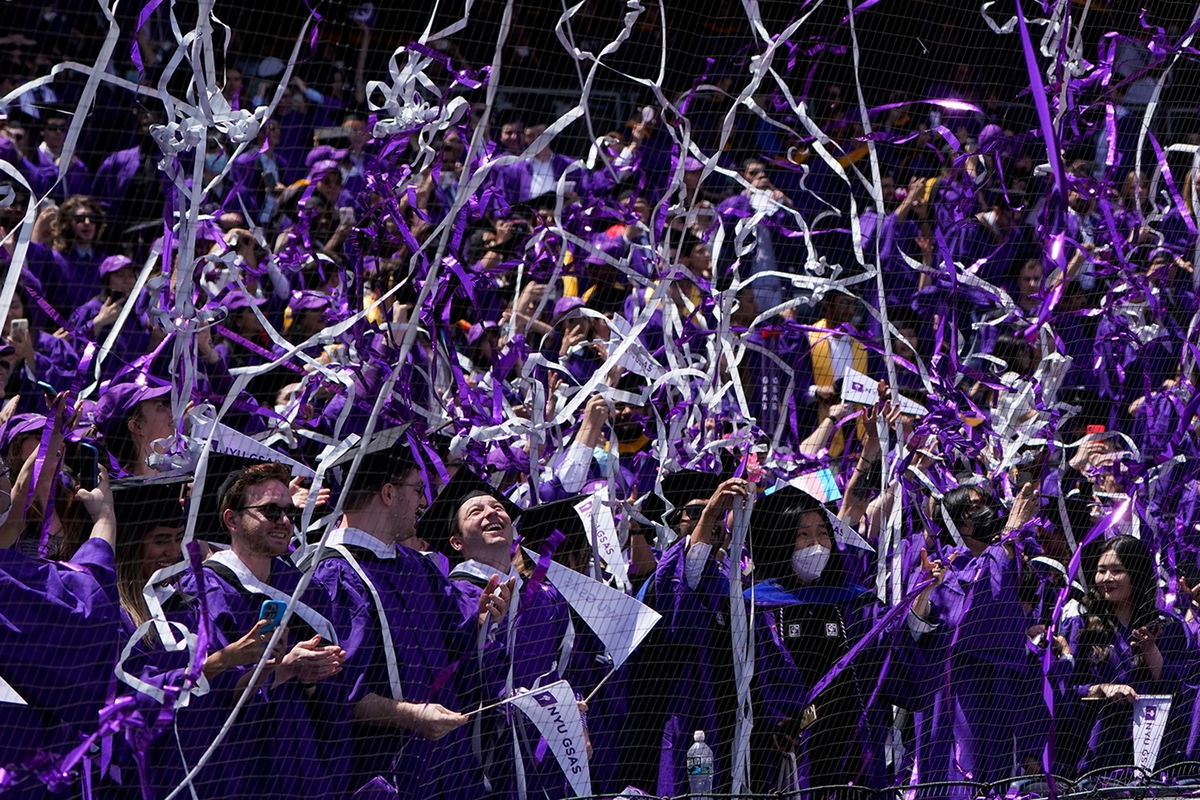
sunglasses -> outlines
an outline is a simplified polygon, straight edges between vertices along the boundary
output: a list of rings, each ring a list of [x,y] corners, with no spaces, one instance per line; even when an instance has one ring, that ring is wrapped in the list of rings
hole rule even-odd
[[[705,505],[703,504],[690,504],[682,507],[681,514],[691,519],[697,519],[702,515]]]
[[[301,509],[293,505],[286,506],[273,503],[241,507],[240,511],[258,510],[265,520],[275,523],[280,521],[285,517],[295,525],[299,523],[301,515]]]
[[[98,219],[97,215],[89,213],[80,213],[72,216],[72,221],[74,222],[81,223],[87,221],[97,222]]]

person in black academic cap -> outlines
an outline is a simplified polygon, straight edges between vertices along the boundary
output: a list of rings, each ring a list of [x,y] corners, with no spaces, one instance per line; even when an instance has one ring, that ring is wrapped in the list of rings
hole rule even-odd
[[[662,477],[662,495],[671,505],[673,510],[664,516],[664,522],[681,538],[687,539],[692,535],[710,498],[716,494],[721,482],[720,477],[711,473],[690,469],[684,469]]]
[[[560,653],[559,674],[567,680],[580,696],[592,698],[587,703],[585,725],[592,747],[589,753],[589,768],[594,793],[605,796],[619,792],[625,786],[617,784],[618,761],[622,755],[617,743],[628,716],[627,670],[623,668],[612,676],[613,661],[603,642],[574,607],[567,606],[570,616],[570,632]],[[585,495],[576,495],[529,508],[522,512],[518,524],[522,548],[544,555],[552,547],[554,561],[582,575],[589,575],[593,562],[592,542],[576,506],[585,499]],[[593,698],[593,692],[602,682],[605,688]]]
[[[663,554],[652,577],[643,588],[642,600],[664,617],[630,659],[630,714],[623,751],[649,754],[649,758],[629,758],[622,766],[624,782],[662,796],[683,794],[687,789],[685,757],[695,731],[704,730],[715,759],[715,792],[728,792],[735,710],[727,564],[717,559],[727,537],[727,516],[736,503],[743,503],[754,488],[744,479],[732,478],[720,483],[704,504],[688,535],[675,541]],[[683,506],[692,505],[705,491],[696,475],[673,480],[672,493]],[[688,680],[679,681],[679,669],[686,665]]]
[[[497,590],[497,579],[513,582],[514,590],[508,619],[495,636],[504,649],[503,667],[488,675],[490,703],[510,695],[516,689],[548,685],[559,678],[559,655],[570,625],[569,608],[559,593],[540,575],[525,581],[513,565],[514,523],[521,510],[467,467],[461,466],[418,523],[418,534],[460,561],[450,572],[464,620],[475,616],[483,595]],[[493,713],[475,723],[471,732],[482,754],[484,774],[498,797],[518,794],[522,779],[530,796],[565,797],[569,786],[552,759],[534,759],[537,736],[533,728],[511,728],[501,713]],[[521,750],[523,769],[518,769],[513,757],[513,729]]]
[[[751,746],[758,758],[753,762],[767,766],[754,775],[754,791],[769,792],[794,788],[852,785],[879,788],[887,783],[884,743],[891,726],[891,704],[904,707],[913,693],[906,688],[906,656],[914,646],[913,636],[900,624],[879,634],[815,698],[815,723],[809,715],[808,696],[879,618],[879,601],[869,591],[848,581],[837,545],[833,519],[819,501],[797,488],[785,486],[759,500],[753,512],[749,529],[756,576],[763,579],[745,593],[756,605],[756,727]],[[816,797],[838,797],[840,789],[821,792]]]
[[[315,567],[312,580],[328,593],[334,626],[345,651],[346,701],[351,708],[353,750],[350,789],[357,789],[372,781],[387,780],[399,797],[477,798],[481,790],[481,777],[472,755],[464,711],[479,694],[478,671],[454,666],[478,664],[474,651],[478,627],[504,618],[512,585],[494,578],[480,597],[473,616],[464,620],[454,589],[433,560],[406,546],[418,543],[415,522],[426,501],[424,478],[406,442],[407,424],[374,435],[366,445],[351,449],[336,465],[344,470],[341,521],[325,540],[325,556]],[[360,450],[365,451],[357,468],[350,474]]]
[[[115,554],[117,583],[123,615],[129,628],[128,633],[151,618],[143,593],[146,584],[156,572],[179,562],[182,556],[182,542],[186,521],[182,495],[183,481],[176,478],[169,480],[127,479],[114,482],[113,493],[118,535]]]

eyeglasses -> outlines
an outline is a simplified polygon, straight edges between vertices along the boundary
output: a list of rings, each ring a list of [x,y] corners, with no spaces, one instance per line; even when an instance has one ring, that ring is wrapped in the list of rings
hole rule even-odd
[[[90,213],[79,213],[73,215],[71,219],[74,222],[81,223],[89,220],[93,222],[99,221],[97,215]]]
[[[396,483],[395,486],[402,487],[407,487],[415,489],[420,494],[425,494],[425,484],[422,482],[410,483],[406,482],[404,483]]]
[[[681,514],[691,519],[697,519],[702,515],[705,505],[696,503],[683,506],[681,510]]]
[[[64,132],[66,129],[66,125],[53,124],[52,125],[48,125],[43,128],[43,132]]]
[[[278,522],[285,517],[295,525],[299,523],[301,513],[301,509],[293,505],[286,506],[273,503],[242,507],[239,511],[243,511],[258,510],[263,517],[268,521],[274,523]]]

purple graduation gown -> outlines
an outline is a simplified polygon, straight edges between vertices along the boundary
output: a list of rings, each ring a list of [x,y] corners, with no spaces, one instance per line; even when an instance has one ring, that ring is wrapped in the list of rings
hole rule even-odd
[[[260,687],[252,694],[229,733],[193,783],[201,798],[263,797],[282,798],[329,798],[345,796],[345,748],[349,740],[344,686],[338,675],[304,688],[294,679],[280,685]],[[160,789],[169,789],[185,774],[179,757],[192,767],[212,742],[243,691],[235,685],[254,665],[228,669],[213,678],[209,693],[192,701],[177,713],[174,729],[164,735],[169,741],[179,737],[172,764],[156,764],[158,777],[167,781]],[[245,591],[217,572],[210,560],[203,569],[203,594],[208,607],[206,617],[191,622],[210,626],[209,653],[214,652],[241,638],[257,622],[264,595]],[[274,559],[270,586],[290,596],[302,575],[289,561]],[[319,586],[310,585],[300,599],[328,619],[328,600]],[[289,625],[288,646],[313,635],[296,614]],[[181,577],[179,590],[194,597],[200,591],[190,571]],[[198,617],[198,602],[192,608]]]
[[[1013,687],[1024,683],[1030,668],[1025,647],[1030,620],[1018,600],[1019,556],[1009,556],[1002,545],[992,545],[977,556],[956,559],[945,582],[931,595],[930,621],[938,625],[938,629],[923,636],[917,651],[924,662],[923,680],[913,699],[921,713],[915,714],[917,780],[924,784],[943,781],[964,782],[961,787],[931,789],[930,797],[976,796],[969,783],[990,783],[1011,777],[1014,736],[1025,721],[1012,701]]]
[[[108,543],[93,539],[82,544],[69,563],[32,559],[13,549],[0,550],[0,674],[29,705],[0,704],[0,768],[31,766],[30,760],[38,754],[63,755],[97,728],[99,710],[107,700],[113,680],[112,667],[119,654],[121,620],[115,582],[114,554]],[[45,790],[37,778],[17,769],[13,786],[0,785],[0,794],[13,798],[45,796]]]
[[[474,655],[475,619],[461,617],[454,590],[433,561],[405,547],[394,548],[395,558],[382,558],[363,547],[345,545],[374,585],[384,608],[395,647],[404,701],[418,703],[438,703],[453,710],[466,711],[479,690]],[[469,726],[463,726],[434,743],[407,731],[353,722],[350,790],[356,789],[376,776],[393,776],[401,798],[475,798],[481,790],[478,770],[470,753]],[[346,560],[332,550],[316,567],[313,580],[328,593],[334,625],[347,656],[343,671],[346,704],[350,707],[369,693],[392,697],[377,607],[367,586]]]
[[[1163,668],[1160,680],[1154,680],[1148,669],[1140,665],[1136,647],[1129,643],[1130,629],[1119,625],[1108,644],[1097,646],[1086,629],[1086,617],[1076,617],[1065,621],[1064,630],[1075,658],[1074,688],[1076,697],[1083,698],[1092,685],[1104,683],[1127,684],[1140,694],[1158,694],[1173,695],[1173,701],[1157,764],[1159,770],[1182,759],[1187,737],[1191,694],[1184,691],[1194,670],[1195,652],[1189,644],[1184,626],[1177,618],[1163,615],[1165,622],[1156,642],[1163,658]],[[1098,700],[1081,702],[1080,731],[1088,731],[1086,745],[1080,754],[1079,772],[1128,766],[1133,764],[1132,731],[1132,705]]]
[[[817,719],[804,733],[787,729],[802,717],[807,689],[818,684],[841,657],[871,630],[881,606],[875,596],[856,586],[803,585],[787,581],[768,581],[755,586],[756,618],[756,728],[760,729],[752,763],[760,766],[752,776],[770,777],[774,744],[770,735],[777,732],[800,737],[799,777],[801,784],[815,787],[847,784],[881,788],[888,782],[884,748],[891,725],[891,705],[910,706],[906,667],[915,644],[902,619],[865,646],[815,699]],[[768,793],[776,788],[773,781],[757,789]]]
[[[630,714],[621,751],[628,754],[623,782],[665,797],[688,792],[685,761],[695,731],[703,729],[714,756],[714,792],[727,792],[730,779],[730,745],[734,730],[735,698],[729,618],[728,582],[714,558],[708,558],[696,589],[689,588],[685,575],[686,538],[667,549],[644,589],[643,601],[664,617],[628,661]]]
[[[527,581],[521,589],[517,613],[510,630],[506,621],[497,627],[496,640],[506,655],[502,660],[488,659],[483,663],[487,673],[485,695],[492,702],[503,697],[508,667],[511,660],[514,691],[553,683],[560,678],[558,662],[569,621],[569,606],[553,586],[543,581],[536,584]],[[569,795],[568,784],[554,756],[542,742],[536,730],[520,712],[506,705],[485,714],[480,731],[484,772],[492,787],[491,793],[480,793],[481,797],[506,798],[517,796],[512,727],[513,722],[521,751],[527,789],[530,797],[562,798]],[[458,595],[459,609],[464,619],[472,619],[477,615],[478,601],[487,583],[475,576],[467,576],[452,570],[450,579]]]

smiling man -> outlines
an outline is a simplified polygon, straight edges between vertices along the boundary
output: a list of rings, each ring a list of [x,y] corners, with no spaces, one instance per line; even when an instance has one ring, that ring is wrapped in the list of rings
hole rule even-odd
[[[418,523],[417,534],[460,561],[448,575],[458,595],[460,611],[464,620],[476,616],[488,595],[497,591],[498,580],[514,586],[507,619],[495,628],[495,641],[501,645],[500,664],[484,664],[486,675],[485,696],[490,703],[512,694],[515,689],[546,686],[560,678],[559,659],[570,624],[569,607],[559,593],[542,578],[526,582],[513,565],[514,521],[521,512],[518,507],[465,466],[459,468]],[[529,796],[565,797],[568,783],[553,758],[536,759],[539,734],[531,725],[507,723],[507,716],[497,710],[478,715],[471,731],[475,751],[480,754],[485,778],[500,795],[515,796],[527,792]],[[514,737],[522,759],[522,769],[514,761]]]
[[[345,657],[328,618],[327,602],[319,587],[311,584],[293,605],[293,613],[274,655],[230,731],[194,784],[201,797],[241,797],[310,798],[343,796],[345,713],[336,678]],[[299,514],[288,491],[289,470],[280,464],[253,464],[230,477],[220,489],[220,519],[231,538],[231,549],[217,553],[205,562],[201,581],[189,570],[179,580],[183,594],[196,599],[191,627],[203,621],[210,632],[208,647],[210,654],[245,640],[246,633],[255,627],[264,600],[291,601],[302,575],[286,558]],[[248,685],[257,663],[229,668],[212,677],[209,692],[178,711],[176,725],[181,763],[158,765],[164,786],[178,779],[208,748]],[[258,633],[262,645],[270,637]]]

